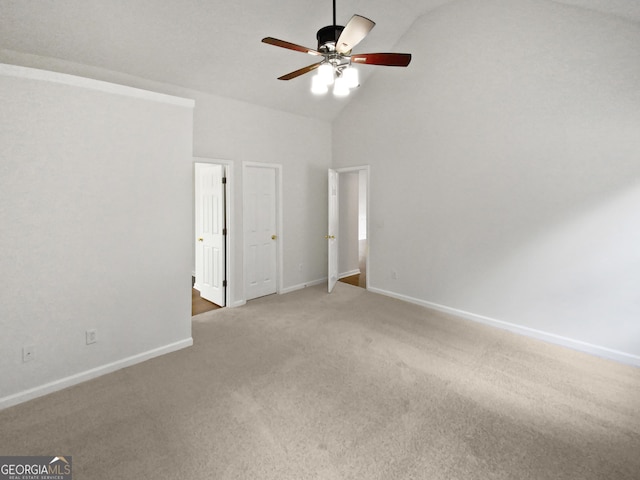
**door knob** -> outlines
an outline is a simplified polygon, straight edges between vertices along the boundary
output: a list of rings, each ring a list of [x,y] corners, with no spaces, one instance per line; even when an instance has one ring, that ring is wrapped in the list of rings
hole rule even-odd
[[[197,240],[199,241],[197,242],[203,242],[203,238],[201,237],[200,236]]]
[[[276,240],[277,238],[277,236],[276,235],[272,235],[271,238],[272,240]]]

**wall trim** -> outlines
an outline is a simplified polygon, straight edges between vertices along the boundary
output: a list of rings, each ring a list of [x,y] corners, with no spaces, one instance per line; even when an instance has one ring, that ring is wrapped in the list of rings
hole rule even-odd
[[[640,367],[640,356],[635,355],[620,351],[543,331],[503,321],[423,300],[370,286],[368,290],[372,292],[401,300],[486,325],[492,326],[518,334],[555,344],[593,355],[616,361],[622,363]]]
[[[328,281],[327,276],[322,278],[318,279],[312,281],[306,282],[285,288],[281,290],[280,294],[285,294],[289,293],[309,287],[319,285]]]
[[[189,99],[154,92],[118,84],[67,74],[27,67],[0,63],[0,74],[20,78],[44,81],[73,86],[114,94],[191,108],[195,108],[195,100]]]
[[[0,410],[64,389],[121,369],[146,361],[159,356],[192,346],[193,342],[192,336],[189,338],[160,347],[107,364],[76,374],[4,397],[0,399]]]

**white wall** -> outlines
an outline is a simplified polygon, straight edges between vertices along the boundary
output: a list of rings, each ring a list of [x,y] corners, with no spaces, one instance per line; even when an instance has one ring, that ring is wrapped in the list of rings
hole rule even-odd
[[[283,176],[283,230],[278,238],[283,242],[283,284],[280,290],[287,291],[326,278],[327,260],[326,232],[327,206],[327,172],[331,159],[331,128],[328,122],[293,115],[229,99],[191,92],[196,100],[194,138],[194,152],[201,157],[228,159],[234,161],[236,211],[234,221],[237,245],[234,262],[237,267],[234,286],[235,296],[234,302],[241,301],[243,292],[242,263],[242,161],[282,164]]]
[[[640,56],[640,26],[614,17],[544,1],[463,0],[441,8],[419,19],[393,50],[413,52],[413,63],[406,69],[379,69],[333,124],[334,167],[363,163],[371,164],[371,267],[368,278],[374,289],[522,332],[640,365],[640,134]],[[398,271],[398,280],[392,279],[391,270]]]
[[[326,279],[326,173],[331,161],[331,129],[329,123],[69,62],[0,50],[0,61],[87,77],[197,100],[194,110],[124,97],[91,107],[94,100],[87,92],[70,89],[59,95],[47,93],[29,99],[31,84],[3,78],[1,115],[2,177],[0,216],[2,251],[8,253],[0,266],[0,319],[4,334],[0,343],[0,408],[148,357],[190,343],[190,274],[194,270],[192,177],[194,156],[227,161],[233,166],[235,210],[229,226],[234,232],[232,305],[243,304],[242,251],[242,161],[282,164],[283,168],[283,283],[280,291],[288,291]],[[48,119],[29,124],[41,111],[20,109],[20,100],[46,106]],[[52,209],[38,213],[38,218],[46,218],[46,227],[32,228],[31,209],[45,204]],[[34,179],[33,185],[6,175],[14,163]],[[36,361],[21,364],[22,345],[36,345]],[[99,342],[91,347],[84,346],[85,330],[97,327]],[[152,238],[158,250],[142,256],[138,242]],[[184,115],[171,118],[164,111],[187,111],[188,123],[177,124]],[[47,258],[47,272],[33,274],[42,257]],[[167,254],[167,245],[180,239],[180,251]],[[154,216],[147,220],[140,217],[153,206]],[[47,231],[47,248],[39,241],[42,231]],[[56,147],[59,165],[48,160]],[[177,138],[181,152],[169,144]],[[180,162],[168,165],[170,154]],[[56,190],[65,194],[52,202]],[[163,233],[159,235],[157,222],[162,222]],[[57,112],[61,121],[50,119]],[[33,247],[38,254],[31,259]]]
[[[329,122],[294,115],[226,98],[185,89],[114,72],[55,59],[24,54],[0,49],[0,61],[79,75],[183,97],[195,99],[193,143],[193,156],[228,161],[233,165],[234,181],[233,187],[235,208],[229,227],[234,230],[233,272],[232,285],[233,298],[228,299],[228,305],[241,305],[244,299],[242,269],[242,161],[282,164],[283,168],[284,232],[280,232],[280,239],[283,243],[284,264],[282,291],[288,291],[326,279],[327,249],[325,240],[327,211],[327,171],[331,162],[332,130]],[[195,258],[191,247],[189,267],[194,272]]]
[[[0,408],[192,343],[189,286],[191,187],[192,122],[193,102],[51,73],[0,65],[0,306]],[[85,344],[85,330],[97,329],[97,344]],[[33,346],[33,360],[22,363],[23,346]]]

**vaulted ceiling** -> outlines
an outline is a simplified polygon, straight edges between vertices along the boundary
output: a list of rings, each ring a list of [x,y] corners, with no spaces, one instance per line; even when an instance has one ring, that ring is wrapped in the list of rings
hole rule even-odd
[[[310,56],[260,43],[263,37],[271,36],[313,48],[317,46],[315,35],[318,29],[332,23],[332,1],[328,0],[76,0],[0,0],[0,48],[6,52],[43,56],[96,67],[211,93],[302,115],[328,120],[333,119],[349,100],[314,96],[309,92],[310,74],[287,82],[276,80],[279,76],[315,62]],[[377,25],[355,50],[361,53],[395,51],[396,44],[417,18],[434,9],[458,0],[337,0],[337,23],[344,25],[354,13],[373,19]],[[563,0],[559,2],[621,16],[640,23],[640,2],[636,0]],[[394,72],[381,73],[389,67],[360,66],[362,89],[371,74],[398,75]]]

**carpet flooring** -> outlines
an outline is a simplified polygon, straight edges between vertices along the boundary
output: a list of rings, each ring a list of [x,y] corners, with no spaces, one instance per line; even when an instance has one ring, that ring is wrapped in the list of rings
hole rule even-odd
[[[329,296],[321,286],[255,300],[240,308],[215,310],[193,317],[194,346],[8,409],[0,411],[0,455],[72,455],[75,480],[130,479],[483,479],[513,479],[638,480],[640,476],[640,369],[480,325],[339,283]]]

